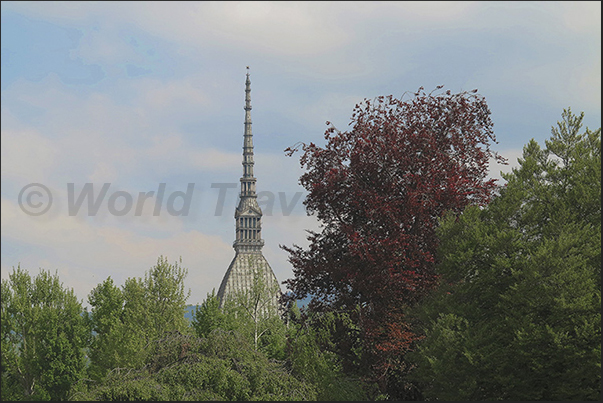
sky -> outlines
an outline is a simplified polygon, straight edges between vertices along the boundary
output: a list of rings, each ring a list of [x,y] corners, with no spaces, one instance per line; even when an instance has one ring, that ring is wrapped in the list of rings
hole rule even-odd
[[[492,148],[511,162],[508,166],[492,164],[490,174],[494,179],[516,166],[524,145],[533,138],[543,146],[564,109],[585,113],[584,126],[593,129],[601,127],[601,2],[5,2],[1,4],[1,274],[3,281],[18,264],[35,276],[41,268],[58,274],[65,287],[72,288],[86,307],[89,291],[110,276],[120,286],[129,277],[143,277],[161,255],[189,269],[185,286],[191,290],[189,304],[201,303],[213,288],[216,292],[234,254],[234,211],[241,177],[246,65],[250,67],[256,186],[263,215],[264,254],[280,282],[294,275],[286,253],[278,245],[308,245],[305,230],[318,230],[318,221],[306,215],[302,201],[306,193],[299,183],[299,154],[287,158],[283,150],[299,142],[325,144],[326,120],[345,131],[356,103],[382,95],[402,96],[423,86],[428,92],[440,85],[454,92],[477,89],[490,106],[497,142]]]

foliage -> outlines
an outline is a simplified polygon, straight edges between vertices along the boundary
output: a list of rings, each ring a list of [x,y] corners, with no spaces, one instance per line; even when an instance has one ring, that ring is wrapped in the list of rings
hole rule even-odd
[[[89,373],[92,378],[99,379],[104,375],[107,369],[117,367],[123,362],[123,358],[129,355],[127,351],[129,344],[123,333],[122,324],[122,313],[124,301],[123,293],[114,283],[110,276],[102,283],[92,290],[88,298],[89,303],[92,307],[92,315],[88,316],[91,328],[94,333],[91,342],[89,353],[91,361]]]
[[[362,346],[362,360],[358,362],[367,370],[367,376],[379,382],[382,391],[387,390],[387,373],[403,367],[400,359],[416,337],[406,318],[406,311],[435,285],[434,263],[438,240],[435,231],[440,217],[447,211],[461,212],[468,204],[485,204],[496,186],[493,180],[486,181],[489,157],[498,157],[489,148],[490,141],[495,141],[489,109],[483,97],[466,92],[458,93],[426,94],[421,87],[413,98],[406,101],[389,96],[365,101],[354,109],[350,131],[342,132],[330,125],[325,134],[327,143],[324,148],[311,143],[304,146],[300,162],[306,170],[299,180],[309,193],[304,203],[310,214],[316,214],[322,225],[321,232],[309,232],[309,249],[282,247],[289,253],[295,276],[286,282],[295,300],[313,296],[308,308],[314,312],[329,311],[346,313],[352,323],[348,333],[356,331]],[[389,391],[391,397],[417,398],[407,394],[404,388]],[[288,148],[290,155],[296,150]]]
[[[321,344],[329,341],[331,336],[324,332],[320,335],[312,328],[300,325],[300,312],[295,304],[285,311],[285,323],[279,316],[270,316],[260,322],[262,333],[255,347],[255,328],[249,307],[246,308],[238,304],[247,304],[254,299],[247,294],[242,294],[226,303],[223,311],[219,307],[219,301],[213,291],[196,310],[191,324],[199,337],[207,337],[215,331],[227,331],[243,339],[259,353],[274,362],[279,362],[291,371],[292,375],[306,384],[315,388],[318,400],[365,400],[366,396],[361,388],[357,377],[344,376],[341,371],[341,364],[336,354],[322,349]]]
[[[136,278],[128,278],[121,289],[114,285],[110,277],[94,289],[89,296],[89,302],[92,308],[89,320],[94,334],[90,349],[91,367],[90,372],[93,379],[100,379],[110,370],[117,367],[132,368],[140,367],[144,363],[146,345],[160,337],[164,332],[176,330],[184,332],[188,330],[188,322],[184,316],[188,294],[185,290],[184,283],[187,271],[176,262],[172,266],[165,257],[160,257],[156,265],[147,272],[144,279]]]
[[[237,323],[239,330],[245,332],[250,333],[253,341],[254,348],[257,350],[260,345],[260,339],[266,333],[277,333],[283,329],[283,325],[280,315],[277,295],[281,293],[277,283],[268,282],[262,269],[257,265],[252,264],[250,257],[249,267],[254,267],[253,278],[253,282],[250,288],[241,291],[228,296],[228,299],[224,303],[224,312],[239,319]]]
[[[72,396],[73,400],[92,400],[115,401],[120,400],[173,401],[225,400],[238,401],[261,400],[315,400],[316,392],[313,387],[295,378],[280,364],[267,359],[264,355],[256,351],[250,341],[236,333],[215,329],[205,339],[175,331],[154,342],[144,368],[125,370],[115,369],[109,373],[105,380],[88,391],[84,390]]]
[[[71,385],[84,375],[85,367],[85,356],[84,349],[87,343],[88,329],[82,315],[82,307],[72,290],[64,289],[57,276],[41,269],[38,275],[32,279],[27,271],[18,266],[1,285],[2,361],[2,400],[64,400],[69,392]]]
[[[143,283],[145,294],[146,313],[149,324],[148,328],[156,330],[156,336],[161,336],[164,332],[176,330],[184,331],[188,327],[188,323],[184,315],[186,308],[186,301],[190,295],[190,290],[185,291],[184,281],[189,271],[181,266],[182,260],[173,264],[169,264],[166,258],[160,257],[156,265],[146,273]]]
[[[596,400],[600,399],[601,363],[601,188],[600,129],[579,134],[583,115],[575,116],[567,109],[543,151],[533,139],[525,146],[519,168],[504,176],[508,184],[486,209],[469,208],[460,216],[450,215],[444,220],[440,230],[442,288],[416,312],[425,325],[425,336],[414,358],[417,365],[416,378],[422,382],[427,399],[458,400]]]
[[[219,308],[219,301],[213,292],[208,294],[206,299],[194,312],[191,326],[199,337],[205,337],[215,329],[235,332],[252,343],[255,349],[265,354],[268,358],[280,360],[285,359],[285,348],[286,332],[285,325],[279,316],[258,317],[256,322],[247,310],[234,299],[227,302],[223,310]],[[246,301],[240,295],[239,300]]]
[[[295,312],[289,325],[287,341],[287,359],[291,366],[292,373],[298,378],[316,386],[318,394],[317,400],[324,401],[358,401],[367,400],[367,396],[363,389],[363,385],[359,377],[344,373],[340,356],[332,351],[336,344],[332,342],[340,335],[336,333],[338,315],[330,313],[315,315],[310,319],[301,320],[301,314]]]
[[[219,328],[226,329],[226,324],[227,318],[226,314],[221,311],[219,298],[215,295],[215,289],[212,289],[212,294],[208,293],[206,299],[201,303],[203,304],[197,306],[192,315],[191,325],[195,332],[200,337],[205,337],[211,333],[214,330]]]

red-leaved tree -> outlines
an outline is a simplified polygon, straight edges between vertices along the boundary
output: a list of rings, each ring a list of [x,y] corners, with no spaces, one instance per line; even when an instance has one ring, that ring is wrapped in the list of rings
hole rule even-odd
[[[366,100],[354,108],[349,131],[341,132],[329,123],[325,135],[327,143],[324,148],[311,143],[302,145],[301,165],[306,171],[299,180],[309,193],[304,203],[309,214],[315,214],[322,225],[320,232],[309,232],[310,249],[282,246],[289,254],[295,276],[286,281],[292,299],[312,298],[308,306],[310,312],[335,312],[347,314],[357,331],[363,357],[356,365],[365,368],[368,379],[378,382],[382,392],[389,390],[388,374],[403,367],[402,357],[416,337],[405,316],[406,311],[436,285],[435,259],[438,242],[435,230],[440,217],[448,210],[460,212],[469,204],[487,204],[496,185],[494,180],[487,180],[488,161],[492,156],[504,164],[504,159],[490,149],[491,142],[496,142],[486,101],[474,91],[453,94],[449,91],[426,94],[422,87],[409,100],[381,96],[372,101]],[[290,156],[300,147],[285,150]],[[343,350],[353,345],[346,339]]]

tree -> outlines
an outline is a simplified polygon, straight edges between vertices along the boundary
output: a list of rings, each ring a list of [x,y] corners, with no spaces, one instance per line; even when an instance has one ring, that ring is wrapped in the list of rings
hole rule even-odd
[[[255,349],[248,339],[236,333],[217,329],[202,338],[191,335],[184,335],[177,331],[164,333],[164,337],[152,342],[145,364],[142,368],[128,370],[118,369],[111,371],[101,383],[89,390],[84,390],[72,395],[73,400],[127,401],[134,400],[159,401],[196,401],[227,400],[231,401],[316,400],[316,391],[314,387],[292,376],[282,364],[269,359]]]
[[[341,132],[329,123],[325,135],[327,143],[324,148],[311,143],[302,145],[301,165],[307,170],[299,179],[309,193],[304,203],[309,214],[315,214],[322,225],[321,232],[309,232],[309,249],[283,246],[294,269],[294,277],[286,281],[295,300],[313,296],[308,308],[315,312],[326,311],[345,312],[357,328],[363,349],[361,366],[370,370],[369,374],[385,392],[388,371],[403,366],[400,359],[416,337],[405,317],[407,308],[422,298],[437,283],[434,268],[438,239],[435,231],[440,217],[447,211],[461,212],[468,204],[486,204],[496,186],[494,180],[486,180],[488,160],[491,156],[503,160],[490,150],[490,142],[495,140],[486,100],[472,92],[426,94],[421,87],[409,101],[382,96],[373,101],[367,100],[354,108],[349,131]],[[288,148],[289,156],[298,148]],[[391,391],[392,397],[399,392]]]
[[[91,306],[91,322],[94,333],[90,351],[92,375],[96,379],[100,379],[110,370],[117,367],[132,368],[140,367],[145,359],[146,347],[164,333],[176,330],[183,332],[188,331],[188,323],[184,315],[186,308],[186,301],[191,291],[185,292],[184,281],[188,271],[176,262],[171,264],[161,255],[156,265],[146,272],[144,278],[128,278],[121,289],[117,288],[110,277],[92,291],[89,296],[89,302]]]
[[[191,325],[199,337],[205,337],[210,334],[213,330],[220,328],[224,330],[226,329],[227,316],[220,308],[220,302],[215,293],[215,289],[212,289],[212,294],[208,293],[206,298],[201,305],[198,305],[192,315]]]
[[[147,317],[150,322],[150,328],[155,330],[157,335],[161,336],[164,332],[176,330],[183,332],[188,328],[188,321],[184,316],[186,309],[186,302],[190,294],[190,290],[185,291],[184,281],[189,271],[181,266],[182,260],[173,264],[169,264],[166,258],[160,257],[156,265],[145,274],[143,285],[145,292],[145,300]]]
[[[579,134],[583,115],[574,116],[568,108],[543,149],[532,139],[524,148],[519,168],[504,176],[508,183],[485,209],[469,208],[461,215],[452,214],[444,220],[440,230],[441,248],[439,269],[443,286],[416,311],[424,325],[426,338],[421,341],[413,359],[417,366],[416,377],[423,385],[425,396],[430,399],[455,400],[599,400],[601,375],[601,148],[600,129]]]
[[[93,335],[91,342],[89,355],[91,362],[88,374],[94,379],[102,379],[108,369],[114,368],[123,365],[123,357],[127,356],[126,348],[127,344],[124,339],[122,317],[124,302],[123,292],[114,283],[109,276],[105,281],[93,289],[88,297],[88,301],[92,308],[92,314],[88,316]]]
[[[53,275],[41,269],[38,275],[32,279],[27,271],[19,266],[10,273],[8,281],[2,281],[1,305],[2,339],[2,399],[27,400],[65,400],[71,387],[85,372],[85,350],[88,340],[88,328],[82,315],[83,310],[72,289],[68,290],[63,287],[59,280],[58,274]],[[19,390],[14,389],[18,384]]]
[[[316,385],[317,391],[317,401],[362,401],[367,400],[367,395],[363,389],[362,380],[357,376],[352,376],[349,372],[345,374],[340,355],[333,352],[333,340],[339,340],[340,334],[333,330],[337,326],[336,315],[332,312],[302,320],[300,312],[291,308],[291,316],[287,333],[287,343],[286,348],[287,360],[290,364],[292,373],[300,379],[312,385]],[[310,325],[314,320],[320,321],[322,326]]]
[[[244,293],[226,302],[223,311],[219,306],[219,301],[213,290],[193,313],[192,326],[199,337],[210,338],[218,331],[229,332],[241,338],[264,356],[290,369],[293,376],[316,389],[318,400],[367,400],[356,378],[345,376],[341,373],[341,366],[336,355],[322,349],[318,339],[325,339],[324,335],[318,336],[316,331],[312,328],[300,325],[300,312],[295,304],[286,309],[287,321],[286,326],[275,313],[267,318],[262,318],[253,312],[259,312],[261,305],[257,300],[262,300],[268,304],[266,293],[261,291],[265,286],[258,280],[250,293]],[[254,317],[261,320],[253,321]]]
[[[265,277],[265,272],[259,267],[253,264],[250,257],[249,267],[255,267],[253,274],[253,282],[251,288],[233,294],[225,303],[224,310],[235,316],[240,318],[240,325],[244,326],[244,322],[248,322],[252,336],[254,348],[258,350],[260,339],[265,333],[270,332],[274,333],[282,330],[283,325],[279,310],[278,303],[275,296],[280,293],[278,283],[274,282],[268,282]]]

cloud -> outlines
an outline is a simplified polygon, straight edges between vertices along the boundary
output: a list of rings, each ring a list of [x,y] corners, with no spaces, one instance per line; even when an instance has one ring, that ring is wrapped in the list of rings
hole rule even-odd
[[[1,142],[1,156],[0,161],[3,181],[8,179],[17,181],[21,183],[36,182],[46,182],[49,176],[56,166],[57,158],[59,155],[59,150],[51,141],[40,134],[37,130],[31,129],[12,130],[3,128],[0,136]]]
[[[421,2],[405,2],[400,5],[388,2],[260,2],[150,2],[143,5],[136,3],[79,3],[73,7],[66,3],[39,4],[31,3],[4,5],[9,8],[36,18],[81,29],[83,34],[79,48],[72,54],[88,63],[100,63],[111,71],[117,63],[142,63],[141,56],[120,32],[120,27],[129,26],[154,37],[169,42],[182,57],[197,58],[201,55],[232,63],[234,58],[240,65],[251,59],[272,65],[276,62],[282,66],[281,70],[314,78],[360,77],[383,71],[383,66],[375,62],[371,50],[376,39],[387,47],[390,39],[398,40],[398,32],[404,32],[412,36],[404,38],[411,41],[420,33],[431,36],[430,29],[440,29],[446,23],[460,24],[469,17],[476,4],[442,2],[435,6]]]
[[[264,2],[174,2],[170,4],[159,2],[148,3],[143,7],[135,3],[121,3],[97,4],[90,2],[71,5],[66,3],[42,4],[21,4],[9,5],[13,10],[57,23],[70,23],[76,26],[90,26],[99,21],[118,23],[131,23],[151,34],[190,46],[206,48],[227,46],[250,51],[259,51],[270,54],[309,55],[322,53],[341,45],[346,39],[344,32],[328,18],[333,6],[326,3],[312,3],[300,2],[286,3]],[[130,53],[121,48],[112,48],[98,35],[92,33],[85,41],[81,55],[89,60],[115,60],[115,55]]]
[[[147,79],[138,81],[132,89],[138,94],[137,100],[144,109],[151,113],[173,114],[174,111],[178,111],[182,114],[189,114],[195,111],[202,111],[211,105],[211,101],[209,97],[205,95],[205,87],[206,83],[198,76],[193,75],[182,79],[174,79],[167,81],[162,81],[155,79]]]
[[[178,226],[168,236],[155,238],[132,230],[109,225],[99,226],[93,222],[63,215],[52,218],[46,217],[31,217],[24,214],[15,203],[3,197],[1,203],[1,219],[3,242],[24,242],[34,247],[36,251],[23,257],[23,266],[31,271],[41,267],[47,270],[59,270],[61,279],[67,287],[74,288],[79,298],[85,298],[92,288],[109,276],[121,284],[128,277],[143,276],[145,271],[149,269],[160,255],[167,256],[172,262],[181,256],[185,267],[190,268],[186,286],[193,289],[192,297],[196,301],[202,300],[212,287],[217,287],[232,255],[232,247],[218,236],[204,234],[196,230],[184,231]],[[9,262],[15,266],[20,262]]]
[[[140,63],[145,61],[143,56],[137,53],[133,45],[124,40],[117,27],[113,24],[107,25],[95,25],[96,29],[86,28],[82,30],[83,34],[76,50],[71,51],[71,56],[75,58],[80,58],[86,63],[92,64],[111,65],[126,63]]]
[[[36,179],[45,178],[52,170],[63,174],[53,179],[64,183],[76,181],[112,182],[142,174],[150,166],[157,171],[166,173],[177,167],[181,170],[217,170],[240,165],[240,156],[215,149],[194,147],[186,140],[179,128],[183,121],[182,116],[189,118],[212,112],[204,110],[210,103],[195,77],[165,81],[145,79],[140,81],[122,83],[136,97],[129,104],[118,101],[119,94],[97,92],[77,93],[62,85],[55,74],[51,74],[39,83],[18,82],[3,92],[2,167],[3,178]],[[5,122],[4,117],[19,111],[23,104],[39,110],[39,117],[35,119],[21,120],[13,118]],[[196,138],[206,138],[209,143],[213,133],[201,134]]]
[[[601,34],[601,2],[583,1],[573,1],[571,2],[560,2],[559,6],[562,10],[563,21],[564,21],[566,27],[580,34],[586,34],[600,40]]]
[[[489,81],[511,84],[511,90],[516,91],[522,87],[535,87],[534,93],[543,95],[544,100],[550,98],[546,88],[558,86],[560,76],[565,76],[575,63],[573,56],[564,57],[561,53],[555,67],[539,77],[539,65],[524,60],[539,60],[554,47],[570,51],[588,46],[600,48],[600,2],[521,2],[501,3],[491,2],[192,2],[108,3],[88,2],[72,6],[68,3],[11,3],[4,6],[33,17],[78,27],[85,32],[76,54],[89,63],[122,64],[142,62],[141,55],[122,33],[124,26],[132,27],[176,46],[178,56],[190,59],[201,59],[203,66],[219,61],[223,64],[243,64],[245,60],[259,61],[264,69],[279,65],[278,71],[318,80],[370,78],[375,75],[402,74],[415,64],[420,66],[425,54],[453,41],[458,44],[467,43],[497,55],[477,73]],[[600,64],[600,50],[591,59],[580,61],[586,68],[568,73],[581,78],[585,72],[590,77]],[[527,56],[501,46],[502,41],[510,41],[532,50]],[[579,92],[584,90],[591,99],[601,86],[586,78],[585,83],[591,82],[591,90],[582,83]],[[553,92],[556,99],[567,95],[566,87]],[[160,103],[162,97],[151,98]],[[532,77],[542,78],[532,83]]]
[[[220,151],[213,149],[209,149],[200,151],[191,152],[187,158],[192,166],[195,166],[201,169],[212,170],[223,168],[231,169],[233,167],[240,165],[242,158],[240,154],[230,153]]]

